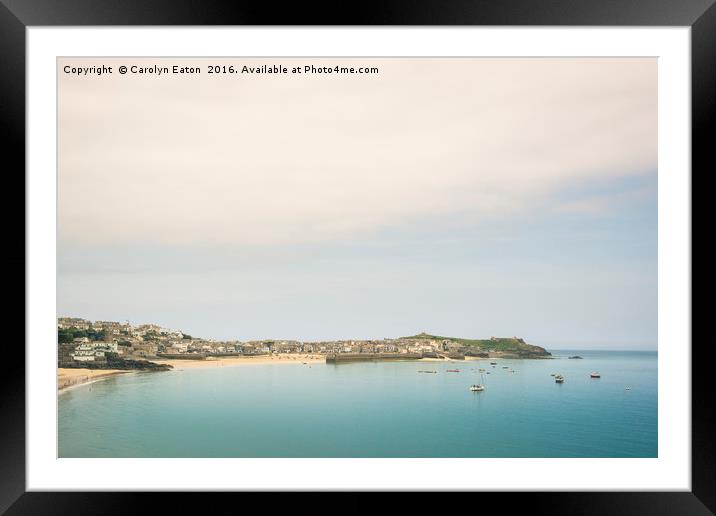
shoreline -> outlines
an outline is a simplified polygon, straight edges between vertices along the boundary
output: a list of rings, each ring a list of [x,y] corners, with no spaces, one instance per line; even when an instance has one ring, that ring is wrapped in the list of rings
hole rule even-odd
[[[202,360],[184,359],[149,359],[152,363],[170,365],[174,371],[201,368],[232,367],[255,365],[280,364],[325,364],[325,355],[317,354],[277,354],[271,355],[228,357],[211,357]],[[139,370],[93,369],[79,368],[57,368],[58,393],[62,393],[77,387],[93,383],[123,374],[135,373]],[[462,360],[447,358],[426,358],[410,360],[417,362],[441,362],[456,363],[499,359],[503,357],[475,357],[467,356]]]
[[[156,359],[151,361],[158,364],[165,364],[173,366],[173,370],[191,369],[195,368],[230,367],[248,365],[287,364],[325,364],[325,355],[315,354],[287,354],[285,355],[264,355],[253,357],[224,357],[210,358],[203,360],[179,359]],[[412,359],[408,361],[421,362],[461,362],[479,360],[486,360],[485,358],[475,357],[465,357],[465,360],[432,358]]]
[[[325,356],[316,354],[287,354],[285,355],[264,355],[253,357],[242,356],[238,357],[223,357],[209,358],[202,360],[180,359],[156,359],[151,361],[157,364],[162,364],[171,365],[174,370],[180,370],[197,368],[228,367],[247,365],[288,364],[302,364],[325,363]]]
[[[58,393],[65,392],[77,387],[90,384],[116,376],[136,372],[133,370],[100,369],[73,368],[57,368]]]

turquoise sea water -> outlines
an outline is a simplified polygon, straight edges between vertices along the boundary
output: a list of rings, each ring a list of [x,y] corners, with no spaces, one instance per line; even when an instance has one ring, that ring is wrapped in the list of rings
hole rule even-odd
[[[59,457],[657,457],[657,354],[653,352],[553,351],[555,360],[493,360],[499,364],[493,368],[487,360],[459,362],[363,362],[339,364],[268,364],[124,375],[74,389],[59,395]],[[469,392],[469,385],[480,382],[479,367],[487,370],[484,392]],[[564,374],[565,384],[556,384],[550,373]],[[585,359],[572,361],[565,357],[577,353]],[[592,371],[601,372],[602,379],[589,379]],[[421,370],[437,370],[437,374],[417,373]],[[461,373],[445,372],[456,367]],[[503,366],[516,370],[511,374]]]

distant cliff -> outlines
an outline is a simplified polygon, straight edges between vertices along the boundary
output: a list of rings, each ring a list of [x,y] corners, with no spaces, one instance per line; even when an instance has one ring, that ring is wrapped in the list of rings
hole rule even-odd
[[[447,341],[462,347],[464,352],[496,352],[508,355],[513,355],[523,358],[539,358],[550,357],[551,353],[547,352],[544,348],[526,343],[523,338],[513,337],[509,338],[499,337],[492,337],[488,339],[470,339],[432,335],[425,333],[402,338],[406,339]]]

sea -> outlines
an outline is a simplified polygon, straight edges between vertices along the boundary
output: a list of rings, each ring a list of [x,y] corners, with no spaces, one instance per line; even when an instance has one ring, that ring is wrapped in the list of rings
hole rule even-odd
[[[463,361],[383,361],[330,364],[318,363],[258,364],[123,375],[71,389],[58,395],[58,457],[239,457],[448,458],[471,457],[611,458],[658,457],[657,420],[657,352],[553,350],[554,359],[491,359]],[[485,390],[471,393],[469,386],[484,383]],[[563,374],[565,383],[557,384],[552,374]],[[600,379],[590,379],[590,372],[600,372]],[[576,354],[584,359],[567,359]]]

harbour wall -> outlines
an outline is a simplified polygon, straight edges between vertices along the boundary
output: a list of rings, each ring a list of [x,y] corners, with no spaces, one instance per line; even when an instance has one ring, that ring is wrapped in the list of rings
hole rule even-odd
[[[343,353],[339,354],[326,354],[326,363],[332,363],[356,361],[398,360],[409,360],[422,359],[423,355],[420,353]]]

